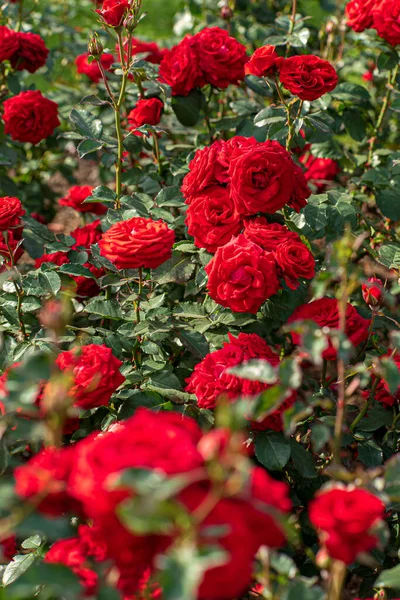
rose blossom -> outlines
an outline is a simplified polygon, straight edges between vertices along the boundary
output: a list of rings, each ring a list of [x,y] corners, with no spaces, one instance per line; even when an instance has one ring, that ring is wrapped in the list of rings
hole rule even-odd
[[[9,197],[8,196],[0,198],[0,232],[6,231],[11,228],[15,228],[20,226],[21,224],[20,220],[23,215],[25,215],[25,211],[22,207],[20,200],[14,197]]]
[[[204,84],[204,77],[199,65],[198,53],[195,38],[191,36],[186,36],[181,42],[166,53],[160,65],[159,72],[160,81],[166,83],[171,87],[173,95],[178,95],[187,96],[191,91],[197,87],[202,87]]]
[[[98,83],[102,78],[101,72],[97,60],[93,60],[89,63],[89,53],[84,53],[84,54],[77,56],[75,60],[75,63],[77,67],[77,73],[85,75],[95,83]],[[109,53],[103,53],[100,57],[100,61],[105,71],[109,71],[112,65],[115,61],[113,55]]]
[[[243,312],[256,313],[263,303],[279,290],[279,282],[277,277],[275,261],[264,250],[249,240],[242,233],[238,237],[234,238],[226,245],[217,249],[215,256],[205,268],[208,275],[208,288],[210,297],[223,306],[230,308],[233,312]]]
[[[115,27],[121,25],[125,13],[130,6],[129,0],[104,0],[101,9],[96,9],[96,13],[100,15],[108,25]]]
[[[293,290],[298,288],[300,284],[299,279],[312,279],[315,274],[315,261],[313,255],[303,242],[290,240],[278,245],[274,253],[275,260],[283,273],[283,277],[288,287]]]
[[[381,305],[384,295],[384,287],[382,282],[380,279],[373,277],[369,278],[367,283],[362,283],[362,295],[365,302],[371,307],[375,307]]]
[[[93,596],[97,593],[98,575],[94,570],[87,567],[87,558],[79,538],[68,538],[56,541],[47,552],[44,558],[44,563],[55,564],[61,564],[71,569],[78,577],[83,588],[86,596]]]
[[[13,140],[37,144],[42,140],[50,136],[60,124],[58,116],[58,105],[54,102],[46,98],[38,90],[34,91],[30,90],[21,92],[21,93],[4,101],[3,106],[4,107],[3,120],[5,124],[5,133],[10,135]]]
[[[76,249],[80,247],[84,247],[86,249],[90,249],[91,245],[97,243],[101,239],[102,233],[100,227],[100,220],[96,220],[91,223],[82,227],[78,227],[69,234],[75,239],[75,243],[72,247],[72,249]]]
[[[309,509],[310,520],[315,527],[322,531],[322,540],[330,556],[349,565],[356,560],[358,554],[369,551],[377,546],[378,539],[370,530],[384,518],[385,507],[381,500],[366,490],[360,489],[349,489],[338,487],[320,493],[311,501]]]
[[[322,192],[326,187],[328,182],[333,181],[338,173],[340,172],[340,166],[335,160],[331,159],[315,157],[307,151],[306,153],[301,156],[299,160],[304,166],[306,170],[304,174],[306,181],[314,184],[317,188],[318,192]]]
[[[4,271],[14,263],[15,264],[23,255],[24,251],[20,242],[20,230],[9,230],[7,233],[7,244],[3,234],[0,231],[0,254],[4,259],[4,264],[0,268],[0,272]],[[10,249],[12,255],[10,255]]]
[[[337,300],[330,298],[321,298],[321,299],[299,306],[294,312],[288,320],[288,324],[296,323],[298,321],[309,320],[313,321],[322,328],[327,327],[331,329],[338,329],[339,325],[339,309]],[[368,336],[370,320],[364,319],[349,302],[346,311],[346,320],[345,333],[352,345],[356,347],[364,341]],[[337,351],[329,339],[329,347],[321,354],[325,360],[336,360]],[[291,330],[291,334],[294,344],[301,344],[301,335]]]
[[[0,28],[0,63],[10,59],[18,50],[19,46],[18,33],[12,30],[5,26],[1,25]]]
[[[357,32],[361,32],[373,26],[373,15],[372,11],[378,0],[352,0],[346,5],[345,12],[347,19],[347,25],[355,31]]]
[[[265,217],[257,217],[257,218],[246,220],[244,224],[245,225],[244,234],[249,240],[257,244],[267,252],[274,252],[279,245],[289,241],[300,242],[301,240],[300,236],[296,233],[289,230],[286,226],[275,223],[269,223]]]
[[[156,221],[140,217],[135,217],[128,220],[115,223],[109,230],[104,233],[99,243],[101,255],[109,259],[118,269],[134,269],[143,267],[153,269],[159,266],[171,257],[175,237],[173,232],[163,220]]]
[[[26,70],[31,73],[36,72],[41,67],[45,65],[49,52],[43,39],[37,34],[31,33],[17,32],[18,48],[10,58],[10,61],[13,68],[18,71]]]
[[[95,202],[85,203],[84,201],[91,195],[94,188],[90,186],[80,186],[76,185],[71,187],[68,191],[65,197],[61,198],[59,201],[60,206],[65,206],[70,207],[81,213],[91,212],[97,215],[101,215],[107,213],[107,208],[102,202]]]
[[[301,55],[287,58],[283,63],[280,70],[279,75],[282,85],[294,95],[298,96],[302,100],[312,101],[317,99],[326,93],[334,90],[338,83],[338,76],[333,66],[327,61],[313,55]]]
[[[378,0],[372,10],[373,22],[373,26],[377,31],[378,35],[390,44],[394,46],[400,44],[400,5],[398,0]]]
[[[153,126],[158,124],[160,121],[164,105],[160,99],[156,98],[152,98],[148,99],[140,99],[128,115],[128,121],[131,126],[130,129],[135,129],[145,124]]]
[[[104,345],[89,344],[89,345],[60,353],[55,361],[60,371],[71,374],[73,379],[70,394],[73,399],[75,406],[85,409],[93,408],[98,406],[107,405],[112,395],[126,379],[119,370],[123,363],[114,356],[110,348]]]
[[[246,75],[253,75],[259,77],[270,77],[276,74],[279,70],[285,58],[279,56],[276,52],[275,47],[271,45],[267,45],[257,49],[253,54],[248,62],[245,66],[245,71]]]
[[[242,220],[229,193],[229,189],[219,186],[210,186],[196,196],[189,205],[186,215],[185,222],[188,228],[188,233],[194,237],[194,242],[197,247],[203,248],[212,253],[216,251],[218,247],[222,246],[229,242],[231,238],[239,233],[242,228]]]
[[[204,76],[205,82],[220,89],[225,89],[231,84],[237,84],[244,79],[244,66],[247,61],[246,48],[234,38],[230,36],[227,31],[217,27],[206,27],[194,36],[195,42],[198,48],[199,64]]]
[[[142,59],[149,63],[156,64],[160,64],[162,60],[168,51],[160,48],[158,46],[155,42],[148,42],[135,38],[131,38],[131,57],[141,54],[145,55]],[[128,40],[126,39],[123,44],[124,55],[125,61],[128,56]],[[116,45],[116,50],[119,55],[120,51],[119,44]]]

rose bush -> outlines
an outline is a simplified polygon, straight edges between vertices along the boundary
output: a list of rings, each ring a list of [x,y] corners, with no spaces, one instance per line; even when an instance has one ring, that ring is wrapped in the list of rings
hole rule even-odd
[[[0,31],[1,122],[0,149],[0,597],[5,600],[149,600],[287,600],[395,599],[399,595],[400,365],[399,308],[400,245],[399,52],[399,4],[393,0],[331,2],[240,0],[169,2],[114,0],[47,3],[43,0],[4,1]]]

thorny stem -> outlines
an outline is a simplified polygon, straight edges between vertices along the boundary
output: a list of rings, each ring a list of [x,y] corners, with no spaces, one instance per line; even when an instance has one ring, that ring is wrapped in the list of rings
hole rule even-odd
[[[294,29],[297,10],[297,0],[293,0],[292,8],[292,12],[291,16],[289,29],[288,34],[290,37],[292,34]],[[286,58],[289,54],[290,50],[290,44],[288,41],[286,49]]]
[[[152,130],[153,145],[154,153],[154,157],[157,165],[158,171],[158,172],[161,176],[162,169],[160,151],[158,137],[156,130]]]
[[[25,325],[23,319],[22,303],[24,292],[15,279],[13,277],[13,284],[16,292],[17,298],[17,315],[21,333],[25,339],[28,337],[26,332]],[[10,261],[12,269],[15,269],[15,265],[13,252],[11,248],[7,238],[6,245],[9,252],[10,257]]]
[[[375,395],[376,390],[380,380],[380,378],[376,378],[371,389],[368,400],[364,403],[364,405],[362,409],[354,420],[350,426],[350,430],[353,432],[359,423],[363,418],[366,414],[370,407]]]
[[[383,121],[390,103],[390,100],[393,89],[393,86],[396,81],[399,69],[399,63],[393,70],[389,71],[388,79],[387,84],[387,92],[382,104],[381,110],[378,119],[374,128],[373,136],[371,137],[369,145],[369,149],[368,160],[367,165],[371,165],[375,143],[379,132],[383,123]]]

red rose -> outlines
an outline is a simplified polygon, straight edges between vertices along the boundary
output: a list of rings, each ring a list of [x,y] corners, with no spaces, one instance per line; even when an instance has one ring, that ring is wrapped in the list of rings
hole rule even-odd
[[[196,365],[192,374],[187,380],[186,391],[196,395],[199,408],[214,409],[219,399],[225,396],[232,400],[236,399],[240,396],[253,397],[270,386],[261,382],[240,378],[226,372],[230,368],[252,359],[263,359],[273,366],[279,365],[279,357],[267,344],[263,339],[256,334],[250,334],[240,333],[237,339],[229,333],[229,342],[225,342],[221,349],[208,354],[201,362]]]
[[[333,66],[327,61],[313,55],[301,55],[287,58],[282,64],[279,75],[282,85],[294,95],[298,96],[302,100],[312,101],[317,99],[326,93],[334,90],[338,82],[338,76]]]
[[[244,66],[247,61],[246,48],[234,38],[229,36],[228,32],[218,27],[205,28],[193,37],[197,46],[201,70],[203,73],[205,82],[218,88],[223,89],[227,88],[230,84],[237,84],[244,79]]]
[[[297,308],[288,320],[289,324],[305,320],[312,320],[322,328],[327,327],[331,329],[338,329],[339,325],[339,319],[338,300],[330,298],[323,298],[301,306]],[[362,318],[357,311],[352,305],[348,303],[346,313],[346,322],[345,333],[352,345],[355,347],[362,343],[368,336],[368,332],[370,320]],[[337,352],[330,340],[329,347],[324,351],[322,355],[325,360],[335,360]],[[294,344],[301,344],[301,335],[292,331],[291,334]]]
[[[100,229],[100,220],[96,220],[91,223],[82,227],[77,228],[70,233],[71,236],[75,238],[75,243],[72,247],[72,249],[76,249],[80,247],[83,247],[90,250],[91,245],[95,244],[101,239],[102,233]]]
[[[95,83],[98,83],[102,78],[99,66],[97,60],[93,60],[89,63],[89,53],[85,53],[80,55],[75,59],[75,63],[77,67],[77,73],[84,74]],[[109,53],[103,53],[100,57],[100,61],[105,71],[109,71],[112,65],[115,61],[113,55]]]
[[[274,213],[291,201],[297,185],[295,167],[290,155],[277,141],[258,142],[254,140],[251,145],[244,148],[238,148],[232,154],[229,167],[229,175],[231,179],[231,194],[240,213],[244,215],[253,215],[258,212]]]
[[[270,77],[276,74],[279,70],[284,59],[277,54],[274,46],[268,45],[257,49],[253,54],[245,67],[245,71],[246,75],[253,75],[259,77]]]
[[[304,175],[306,180],[314,184],[317,188],[318,192],[323,192],[329,182],[334,180],[336,176],[340,171],[339,165],[335,160],[323,158],[317,158],[307,152],[300,157],[300,162],[305,166],[306,170]]]
[[[21,223],[20,220],[23,215],[25,215],[25,211],[22,207],[20,200],[14,197],[9,197],[8,196],[0,198],[0,232],[6,231],[12,228],[20,227]]]
[[[297,241],[289,240],[277,246],[274,254],[276,262],[282,271],[283,277],[288,287],[293,290],[299,287],[301,279],[312,279],[315,274],[315,261],[313,255],[304,243]]]
[[[37,144],[42,140],[50,136],[60,124],[58,117],[58,105],[54,102],[44,97],[39,90],[33,91],[23,91],[16,96],[10,98],[3,102],[4,109],[3,118],[5,125],[5,133],[10,135],[13,140]]]
[[[119,372],[122,362],[115,357],[110,349],[104,345],[89,344],[89,345],[63,352],[56,358],[56,364],[61,371],[71,374],[73,380],[70,394],[74,401],[74,406],[86,409],[107,405],[112,395],[125,380],[124,376]]]
[[[366,490],[358,489],[334,488],[328,491],[319,493],[310,503],[309,512],[311,523],[322,532],[322,540],[330,556],[349,565],[356,560],[358,554],[369,551],[376,547],[379,539],[371,533],[371,528],[384,518],[385,507],[381,500]]]
[[[70,276],[76,282],[76,293],[78,296],[91,297],[98,294],[99,288],[95,280],[91,278],[83,276]],[[60,266],[71,263],[66,253],[60,251],[55,253],[46,254],[35,260],[35,268],[38,269],[42,264],[51,263]],[[83,266],[90,270],[94,277],[98,278],[104,275],[104,270],[96,268],[95,266],[87,262]]]
[[[25,464],[16,468],[14,474],[16,484],[15,489],[18,496],[31,502],[43,513],[49,516],[59,516],[66,512],[81,513],[80,503],[70,496],[67,483],[72,468],[75,462],[75,447],[70,447],[59,449],[49,447],[39,452]]]
[[[67,538],[55,542],[48,551],[44,558],[44,563],[56,564],[60,564],[70,568],[78,577],[84,589],[85,595],[90,596],[96,595],[98,580],[98,574],[93,570],[84,566],[87,562],[87,558],[79,538]]]
[[[19,46],[18,33],[12,30],[5,26],[0,26],[0,63],[11,59],[18,50]]]
[[[199,65],[198,53],[194,37],[186,36],[180,43],[167,52],[160,64],[159,75],[160,81],[167,83],[171,87],[173,95],[178,95],[187,96],[193,89],[204,86],[204,77]]]
[[[197,150],[194,157],[189,164],[189,173],[184,177],[181,190],[187,204],[200,193],[208,187],[227,183],[228,179],[228,169],[223,166],[219,160],[222,149],[226,143],[222,140],[218,140],[210,146]]]
[[[134,109],[132,109],[128,115],[128,121],[131,126],[130,129],[135,129],[144,125],[156,125],[160,122],[163,109],[163,102],[157,98],[152,98],[148,99],[140,99],[137,103]]]
[[[0,541],[0,560],[6,560],[11,561],[18,551],[16,541],[16,535],[12,535],[4,538]]]
[[[301,208],[305,207],[307,204],[307,200],[311,193],[310,189],[308,188],[306,179],[302,170],[298,165],[294,164],[294,172],[295,188],[288,205],[290,207],[298,213],[300,213]]]
[[[375,3],[375,6],[372,10],[373,22],[373,26],[377,31],[378,35],[384,39],[390,44],[394,46],[400,44],[400,5],[398,0],[381,0]]]
[[[275,223],[269,224],[265,217],[258,217],[257,218],[245,221],[244,235],[251,241],[257,244],[267,252],[272,252],[276,250],[279,245],[289,241],[300,242],[301,240],[300,236],[296,233],[289,230],[286,226]]]
[[[215,256],[205,268],[208,275],[208,288],[210,297],[223,306],[228,307],[235,312],[243,312],[256,313],[263,303],[279,290],[279,282],[277,277],[275,261],[257,245],[247,239],[244,235],[240,233],[238,237],[234,238],[226,245],[217,249]]]
[[[383,300],[384,294],[384,287],[382,282],[379,278],[372,277],[368,279],[368,283],[362,284],[362,295],[365,302],[371,307],[380,306]]]
[[[355,31],[357,32],[361,32],[373,26],[373,16],[372,11],[378,0],[351,0],[346,6],[345,11],[347,19],[347,25]]]
[[[400,401],[400,385],[394,393],[390,390],[388,382],[382,378],[379,382],[376,389],[375,396],[375,400],[386,406],[392,407]],[[396,365],[400,372],[400,352],[393,353],[391,350],[389,353],[380,358],[391,358]],[[367,392],[367,399],[369,395]],[[375,380],[374,376],[372,380]]]
[[[97,202],[83,203],[91,195],[94,188],[90,186],[72,186],[68,191],[67,195],[59,200],[60,206],[67,206],[72,208],[81,213],[91,212],[97,215],[101,215],[107,213],[107,208],[104,204]]]
[[[218,247],[222,246],[229,242],[233,236],[237,235],[242,228],[242,221],[227,188],[220,186],[213,186],[207,188],[193,199],[188,208],[185,222],[188,228],[188,233],[194,237],[194,242],[197,247],[203,248],[212,253],[216,251]]]
[[[97,9],[95,12],[99,14],[108,25],[115,27],[117,27],[121,25],[123,18],[126,12],[130,6],[129,0],[104,0],[103,4],[101,9]]]
[[[10,57],[10,61],[13,68],[18,71],[21,71],[25,69],[31,73],[33,73],[41,67],[45,65],[49,52],[43,40],[39,35],[32,33],[17,32],[18,46],[18,50]]]
[[[140,217],[135,217],[128,220],[115,223],[108,231],[103,234],[99,244],[101,255],[109,259],[118,269],[134,269],[143,267],[153,269],[159,266],[171,257],[175,237],[173,232],[163,220],[156,221]]]
[[[155,64],[160,64],[162,60],[168,51],[159,48],[157,44],[153,42],[147,42],[140,40],[136,38],[132,38],[131,43],[131,57],[135,56],[139,54],[143,54],[143,60],[150,63]],[[124,57],[126,61],[128,57],[128,40],[125,40],[123,45],[124,53]],[[120,53],[119,44],[116,47],[116,51]]]
[[[0,233],[0,255],[5,259],[5,263],[0,268],[0,272],[2,272],[12,265],[16,263],[20,259],[24,252],[21,243],[20,236],[15,233],[19,230],[11,231],[11,230],[7,232],[7,244],[3,235],[4,234]],[[12,255],[10,255],[10,249]]]

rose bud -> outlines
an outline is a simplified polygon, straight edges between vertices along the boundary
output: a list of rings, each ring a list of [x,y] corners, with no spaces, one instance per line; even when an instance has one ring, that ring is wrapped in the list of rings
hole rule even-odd
[[[373,277],[369,278],[367,283],[362,284],[362,295],[365,302],[371,307],[377,307],[381,305],[383,300],[384,294],[384,287],[382,282],[380,279]]]
[[[104,50],[104,47],[97,33],[94,33],[90,40],[89,39],[88,47],[88,51],[89,55],[94,57],[95,58],[96,58],[100,57]]]
[[[228,6],[223,6],[221,9],[220,15],[223,20],[227,20],[227,21],[231,20],[233,16],[233,12],[231,8]]]

